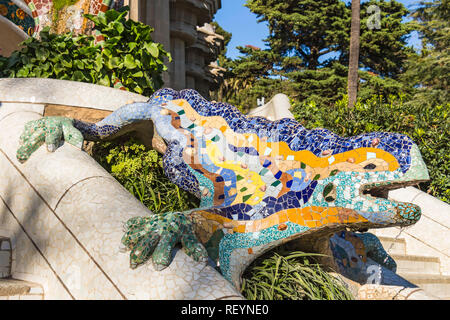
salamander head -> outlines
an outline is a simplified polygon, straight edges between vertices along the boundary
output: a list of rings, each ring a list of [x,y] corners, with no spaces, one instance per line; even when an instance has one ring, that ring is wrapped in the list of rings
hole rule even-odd
[[[389,190],[417,184],[429,180],[428,172],[417,146],[409,137],[403,135],[404,149],[396,153],[408,154],[407,158],[411,161],[403,167],[394,154],[375,148],[363,148],[354,150],[355,157],[347,155],[341,157],[342,163],[330,163],[329,171],[333,173],[324,178],[317,181],[317,185],[309,201],[311,205],[327,207],[335,207],[349,209],[368,220],[370,227],[406,226],[419,221],[421,211],[417,205],[399,202],[387,198]],[[340,157],[336,154],[335,158]]]

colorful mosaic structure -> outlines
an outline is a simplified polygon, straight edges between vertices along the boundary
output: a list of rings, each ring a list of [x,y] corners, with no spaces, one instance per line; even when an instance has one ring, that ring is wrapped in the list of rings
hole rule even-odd
[[[45,27],[50,27],[53,32],[61,33],[68,32],[74,32],[74,34],[79,34],[88,32],[94,27],[92,22],[82,16],[87,13],[96,15],[111,8],[118,8],[123,6],[123,0],[72,0],[68,1],[54,0],[26,0],[24,1],[28,6],[31,11],[31,17],[13,1],[7,0],[0,0],[0,14],[4,16],[13,22],[20,28],[30,35],[36,35]]]
[[[206,260],[208,256],[219,264],[224,276],[238,286],[242,272],[258,255],[284,242],[312,233],[328,236],[347,227],[357,230],[361,228],[411,225],[420,219],[420,208],[416,205],[389,200],[384,196],[386,190],[413,184],[429,179],[428,173],[417,146],[409,137],[399,134],[378,132],[365,134],[349,138],[342,138],[325,129],[307,130],[291,118],[272,121],[258,117],[249,117],[242,114],[233,105],[209,102],[192,90],[175,91],[171,89],[163,89],[156,92],[147,103],[136,103],[125,105],[98,123],[92,123],[64,118],[34,121],[28,124],[22,137],[17,156],[20,161],[26,161],[36,148],[46,142],[52,152],[63,137],[70,143],[80,147],[81,136],[87,140],[99,140],[118,134],[124,128],[144,120],[152,120],[158,133],[168,144],[163,160],[165,173],[173,182],[201,199],[200,208],[186,212],[131,219],[125,225],[125,233],[122,242],[131,252],[131,266],[135,267],[151,258],[157,269],[162,269],[169,264],[172,248],[180,241],[186,252],[197,260]],[[374,248],[368,240],[363,243],[366,249]]]
[[[11,21],[19,27],[19,28],[30,36],[32,36],[34,32],[35,26],[33,18],[29,15],[21,8],[13,2],[9,0],[0,0],[0,14]]]
[[[357,233],[346,231],[335,233],[330,239],[330,246],[334,260],[338,268],[339,273],[354,281],[361,283],[369,283],[372,275],[372,282],[380,284],[384,283],[393,285],[395,281],[401,281],[399,276],[392,276],[396,271],[397,267],[396,263],[384,249],[379,239],[374,235],[370,233]],[[370,268],[369,265],[374,265],[375,267]]]

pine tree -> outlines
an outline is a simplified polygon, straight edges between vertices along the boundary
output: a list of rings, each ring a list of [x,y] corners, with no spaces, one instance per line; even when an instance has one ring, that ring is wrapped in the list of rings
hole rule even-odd
[[[415,97],[424,103],[449,103],[450,99],[450,90],[449,86],[450,74],[450,0],[436,0],[434,1],[424,1],[420,2],[420,7],[412,14],[416,21],[422,42],[422,51],[418,54],[411,54],[408,63],[407,72],[403,75],[403,80],[408,83],[417,87],[418,91]]]
[[[256,92],[267,90],[265,97],[270,98],[271,93],[280,90],[295,99],[304,100],[316,99],[318,103],[330,104],[347,92],[347,82],[349,58],[351,15],[351,7],[342,0],[247,0],[246,6],[257,15],[259,22],[267,22],[269,29],[269,37],[265,40],[269,49],[257,50],[249,48],[241,48],[242,56],[227,64],[231,71],[227,76],[234,85],[227,100],[247,108],[256,106]],[[359,72],[361,79],[360,88],[366,96],[374,94],[390,94],[401,88],[401,84],[389,78],[395,78],[404,70],[404,64],[411,49],[407,47],[407,39],[412,27],[412,23],[405,23],[401,20],[409,13],[405,7],[396,1],[371,0],[361,4],[360,50]],[[371,15],[369,7],[375,3],[380,10],[380,28],[369,28]],[[386,92],[381,84],[386,81],[390,82]]]
[[[397,78],[403,72],[408,56],[413,50],[408,45],[408,40],[415,27],[414,22],[404,22],[403,19],[407,17],[409,12],[404,5],[396,1],[372,0],[361,4],[361,25],[360,48],[360,64],[364,69],[377,74],[383,77]],[[379,22],[375,20],[379,18]]]
[[[265,21],[268,23],[270,34],[267,41],[271,49],[283,56],[295,56],[301,58],[302,62],[300,66],[306,69],[313,70],[327,65],[328,59],[321,59],[326,55],[335,51],[343,47],[348,39],[347,31],[349,27],[350,12],[343,1],[337,0],[324,0],[320,1],[310,0],[249,0],[246,5],[251,11],[257,14],[260,22]]]

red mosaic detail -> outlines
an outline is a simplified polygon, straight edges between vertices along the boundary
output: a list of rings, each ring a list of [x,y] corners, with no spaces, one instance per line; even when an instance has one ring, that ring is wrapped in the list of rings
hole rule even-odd
[[[92,14],[97,15],[100,10],[101,5],[102,1],[100,0],[93,0],[91,1],[90,12]]]
[[[115,78],[114,82],[113,86],[114,84],[114,88],[121,90],[127,91],[127,89],[126,89],[118,78]]]
[[[287,225],[283,223],[281,223],[280,225],[279,223],[278,230],[283,231],[287,229]]]
[[[29,2],[33,2],[34,5],[38,14],[38,16],[42,15],[42,14],[50,11],[53,6],[53,4],[51,0],[33,0]]]
[[[101,13],[102,12],[106,12],[109,8],[110,7],[104,4],[102,4],[100,8]]]

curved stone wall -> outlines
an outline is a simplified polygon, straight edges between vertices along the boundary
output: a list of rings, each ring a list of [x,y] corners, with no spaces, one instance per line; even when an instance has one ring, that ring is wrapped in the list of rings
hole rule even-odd
[[[0,175],[2,179],[0,186],[0,235],[11,238],[13,243],[13,261],[12,274],[14,278],[36,282],[43,285],[46,299],[242,299],[240,293],[212,267],[197,263],[178,249],[170,267],[161,272],[156,272],[150,264],[131,270],[129,264],[129,254],[120,251],[120,241],[123,235],[122,224],[131,217],[147,215],[151,213],[88,155],[75,147],[65,144],[52,154],[41,148],[24,164],[17,162],[15,155],[22,129],[26,122],[40,118],[45,112],[49,104],[54,104],[105,110],[114,110],[130,99],[139,100],[138,96],[124,91],[81,83],[46,79],[0,79]],[[70,102],[62,96],[70,97]],[[37,91],[28,96],[33,89]]]
[[[0,55],[8,57],[11,53],[19,48],[20,43],[28,38],[28,35],[20,29],[14,24],[3,16],[0,15]]]

